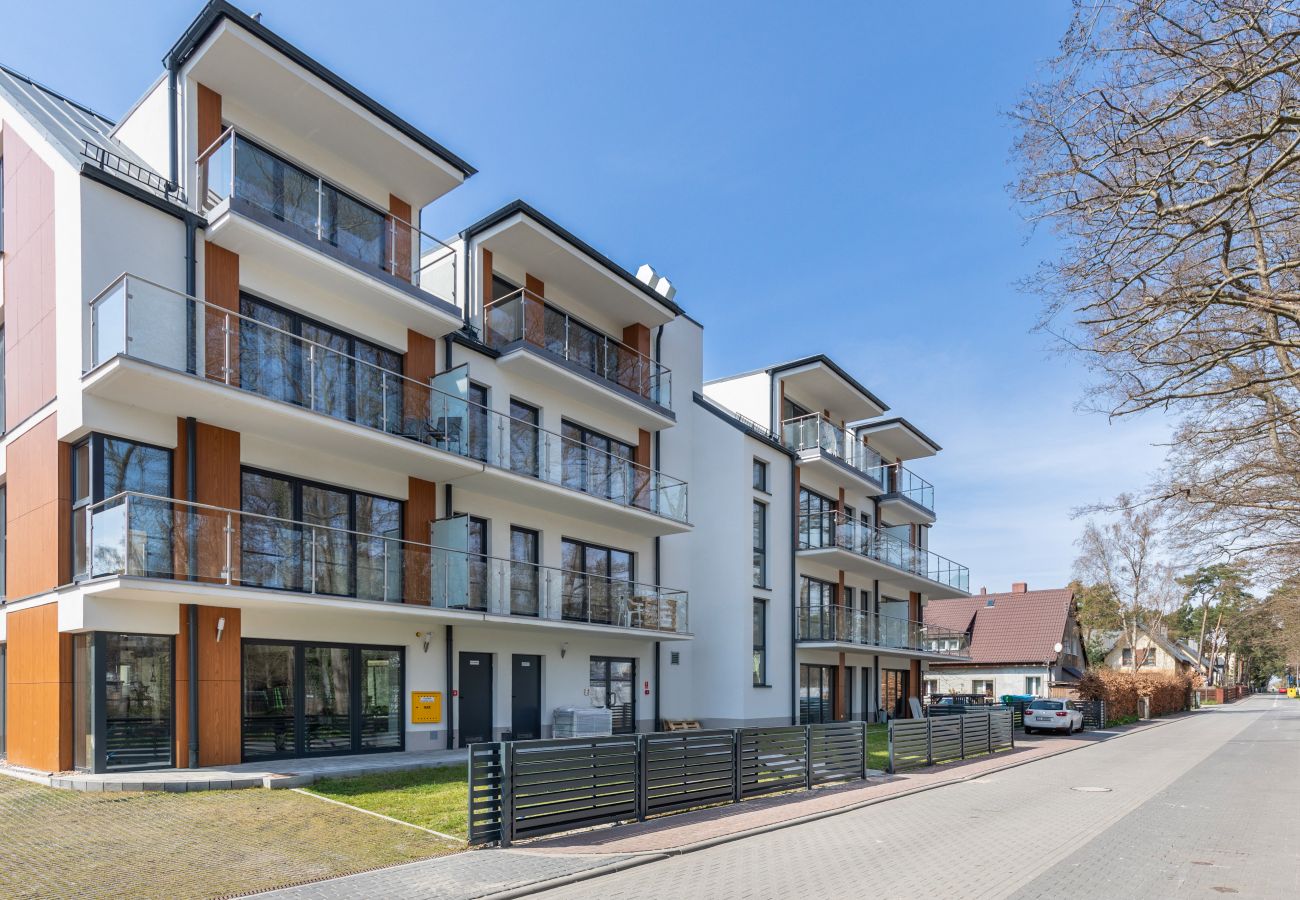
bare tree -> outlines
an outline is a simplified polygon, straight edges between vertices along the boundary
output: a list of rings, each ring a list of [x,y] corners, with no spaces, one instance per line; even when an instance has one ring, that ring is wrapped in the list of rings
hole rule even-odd
[[[1135,672],[1138,667],[1137,645],[1141,631],[1156,635],[1163,629],[1165,616],[1178,604],[1178,592],[1173,568],[1164,560],[1160,529],[1162,510],[1155,505],[1137,505],[1129,495],[1122,495],[1115,500],[1118,516],[1107,522],[1088,521],[1078,543],[1079,554],[1075,561],[1075,576],[1081,581],[1107,591],[1117,601],[1119,621],[1132,649],[1132,665]]]
[[[1183,422],[1173,438],[1168,471],[1155,487],[1155,496],[1174,505],[1174,528],[1185,543],[1207,545],[1218,555],[1264,557],[1291,571],[1300,557],[1300,10],[1284,0],[1077,0],[1073,23],[1041,82],[1029,88],[1014,112],[1020,175],[1012,190],[1032,221],[1051,224],[1061,239],[1062,251],[1030,280],[1047,302],[1041,326],[1086,355],[1099,377],[1090,403],[1116,416],[1157,409],[1176,412]]]

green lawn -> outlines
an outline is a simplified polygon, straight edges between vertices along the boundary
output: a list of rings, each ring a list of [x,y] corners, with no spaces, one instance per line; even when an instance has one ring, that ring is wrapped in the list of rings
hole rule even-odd
[[[463,839],[467,839],[467,766],[460,765],[341,778],[323,779],[307,789],[322,796]]]
[[[884,723],[867,725],[867,765],[869,769],[886,770],[888,766],[888,725]]]

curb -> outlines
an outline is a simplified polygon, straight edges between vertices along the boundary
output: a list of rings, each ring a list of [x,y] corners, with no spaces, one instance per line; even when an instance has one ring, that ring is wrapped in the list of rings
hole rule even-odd
[[[909,789],[885,796],[861,801],[844,807],[812,813],[783,821],[665,849],[636,852],[634,857],[605,866],[480,896],[477,900],[510,900],[604,876],[646,864],[693,853],[747,838],[769,833],[851,812],[897,799],[965,782],[1091,747],[1117,739],[1191,719],[1190,712],[1150,721],[1145,727],[1123,731],[1085,744],[1058,749],[1033,758],[1014,761],[975,773]]]

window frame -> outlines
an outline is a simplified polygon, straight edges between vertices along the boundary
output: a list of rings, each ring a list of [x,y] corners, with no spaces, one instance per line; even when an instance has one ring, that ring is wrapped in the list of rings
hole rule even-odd
[[[769,603],[768,599],[755,597],[753,601],[752,613],[753,619],[753,633],[752,637],[754,670],[753,675],[753,686],[766,688],[771,687],[768,678],[767,655],[768,645],[767,638]]]
[[[752,518],[752,574],[753,588],[770,589],[768,575],[768,503],[755,499],[753,503]]]
[[[759,491],[765,494],[770,494],[769,481],[769,465],[767,461],[755,456],[753,459],[753,478],[752,489]]]

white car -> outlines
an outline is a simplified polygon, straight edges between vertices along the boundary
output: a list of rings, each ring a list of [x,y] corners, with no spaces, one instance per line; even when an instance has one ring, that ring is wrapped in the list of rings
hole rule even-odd
[[[1039,731],[1061,731],[1068,734],[1083,730],[1083,714],[1079,711],[1070,708],[1068,702],[1061,700],[1042,699],[1032,701],[1024,708],[1024,730],[1027,735]]]

